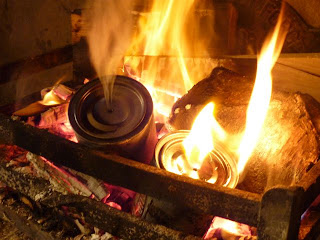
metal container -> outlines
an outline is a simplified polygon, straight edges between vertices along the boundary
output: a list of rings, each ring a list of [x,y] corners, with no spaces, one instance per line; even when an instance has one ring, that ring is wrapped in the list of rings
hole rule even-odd
[[[71,99],[68,112],[69,120],[79,142],[96,149],[111,153],[115,153],[120,155],[140,162],[149,163],[153,157],[154,149],[157,139],[156,130],[153,115],[153,106],[152,99],[147,89],[140,83],[130,78],[122,76],[116,76],[113,89],[112,108],[108,111],[101,82],[97,79],[91,81],[79,89]]]
[[[201,237],[206,233],[212,221],[213,216],[198,213],[185,208],[185,207],[147,196],[138,193],[135,198],[132,213],[133,215],[142,217],[148,221],[158,224],[161,224],[180,231]],[[212,150],[204,161],[200,169],[191,169],[200,177],[198,179],[222,186],[233,188],[237,185],[238,179],[238,174],[235,159],[231,153],[219,142],[215,142],[214,150]],[[158,167],[170,171],[178,158],[184,158],[184,149],[182,143],[190,131],[184,130],[179,130],[163,136],[156,145],[154,163]],[[183,175],[183,171],[180,169],[180,174]]]
[[[203,180],[213,184],[233,188],[237,185],[239,178],[237,170],[237,166],[233,154],[229,152],[223,144],[219,141],[215,141],[214,148],[207,156],[204,160],[202,165],[200,169],[191,169],[191,171],[194,171],[194,175],[198,175],[200,180]],[[155,153],[155,162],[157,167],[165,169],[169,171],[175,167],[175,173],[183,175],[185,174],[182,169],[177,168],[175,162],[179,159],[185,159],[184,149],[182,144],[183,140],[187,137],[190,132],[189,130],[180,130],[168,134],[162,137],[156,146]]]

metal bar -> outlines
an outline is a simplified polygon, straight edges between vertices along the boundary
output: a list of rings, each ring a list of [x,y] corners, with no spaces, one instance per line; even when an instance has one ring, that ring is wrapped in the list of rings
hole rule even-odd
[[[0,174],[2,177],[1,181],[3,181],[8,187],[12,188],[21,193],[49,208],[65,206],[75,207],[80,213],[84,215],[85,221],[118,237],[125,239],[161,239],[190,240],[196,240],[201,238],[176,231],[166,227],[150,223],[133,216],[127,213],[114,209],[103,203],[86,197],[70,194],[66,195],[53,191],[49,182],[44,179],[34,178],[5,167],[5,164],[0,164]],[[13,215],[11,218],[17,223],[21,223],[21,219]],[[50,239],[42,236],[36,239]],[[0,203],[0,213],[3,211]]]
[[[254,226],[256,226],[260,202],[260,195],[255,194],[235,189],[231,189],[213,185],[205,182],[178,175],[147,165],[117,156],[92,150],[80,144],[74,143],[62,138],[49,133],[45,130],[37,129],[33,127],[11,119],[10,117],[0,114],[0,140],[6,144],[17,145],[36,154],[40,155],[52,161],[56,164],[60,164],[98,178],[112,184],[121,186],[159,199],[164,200],[190,208],[196,212],[209,214],[227,218]]]
[[[294,240],[298,238],[301,214],[302,214],[301,200],[304,190],[300,187],[290,187],[288,188],[273,188],[264,193],[262,198],[259,218],[258,229],[258,240]]]

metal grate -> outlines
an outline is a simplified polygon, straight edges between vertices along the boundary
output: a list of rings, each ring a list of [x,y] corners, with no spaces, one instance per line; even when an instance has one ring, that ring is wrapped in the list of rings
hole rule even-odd
[[[56,164],[65,166],[98,178],[112,184],[121,186],[152,197],[181,205],[196,212],[219,216],[258,227],[258,239],[296,239],[298,235],[301,215],[320,193],[320,161],[315,165],[296,186],[284,188],[276,187],[269,190],[262,195],[255,194],[241,190],[225,188],[171,173],[157,168],[114,155],[92,150],[78,143],[74,143],[43,130],[26,125],[20,121],[16,121],[5,115],[0,115],[0,138],[3,143],[18,146],[49,159]],[[132,218],[125,217],[132,223]]]

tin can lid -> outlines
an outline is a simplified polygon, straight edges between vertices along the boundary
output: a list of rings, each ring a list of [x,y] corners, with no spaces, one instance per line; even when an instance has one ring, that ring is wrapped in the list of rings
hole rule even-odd
[[[89,141],[117,141],[123,139],[129,138],[137,132],[139,132],[140,125],[146,125],[145,121],[151,117],[153,108],[151,97],[146,88],[141,83],[129,78],[121,76],[117,76],[114,84],[111,109],[108,109],[104,95],[102,85],[98,79],[93,80],[86,84],[78,90],[71,100],[69,107],[69,119],[71,124],[77,135]]]
[[[234,157],[224,146],[221,142],[215,142],[214,148],[202,162],[202,166],[198,169],[192,168],[186,159],[183,145],[183,141],[191,131],[185,130],[180,130],[168,134],[162,137],[158,143],[155,150],[155,158],[157,166],[180,175],[185,175],[211,183],[227,187],[234,188],[237,184],[239,178]]]

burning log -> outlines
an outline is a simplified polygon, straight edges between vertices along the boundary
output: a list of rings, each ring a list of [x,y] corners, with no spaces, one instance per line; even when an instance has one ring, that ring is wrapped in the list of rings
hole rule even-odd
[[[290,93],[274,90],[264,126],[255,149],[247,165],[247,175],[243,182],[239,187],[246,190],[259,193],[263,192],[265,188],[280,184],[281,185],[288,185],[298,182],[303,176],[317,160],[319,156],[320,110],[320,104],[309,95],[300,93]],[[223,68],[215,68],[209,77],[200,82],[191,89],[188,93],[174,104],[169,121],[170,125],[175,129],[190,129],[195,118],[205,104],[213,100],[217,105],[216,118],[223,128],[234,136],[238,136],[244,130],[246,118],[246,111],[250,98],[254,83],[254,79],[241,76],[233,72]],[[230,141],[237,141],[237,139],[231,139]]]

